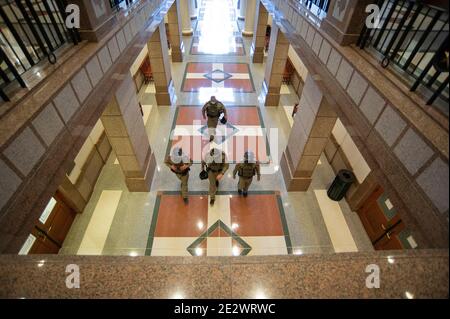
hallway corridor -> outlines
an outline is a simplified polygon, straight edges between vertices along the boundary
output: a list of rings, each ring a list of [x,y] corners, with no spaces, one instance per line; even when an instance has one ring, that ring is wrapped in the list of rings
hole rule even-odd
[[[291,85],[282,85],[281,103],[284,107],[265,107],[262,95],[265,64],[253,64],[250,56],[251,38],[242,36],[242,24],[238,19],[232,0],[200,0],[197,18],[191,21],[194,32],[193,36],[183,36],[185,54],[183,63],[171,63],[176,99],[175,104],[168,106],[157,106],[154,85],[151,81],[140,89],[139,98],[143,109],[146,131],[157,162],[157,166],[150,193],[128,192],[119,163],[113,150],[99,177],[89,202],[82,214],[78,214],[65,240],[60,255],[201,256],[275,255],[369,251],[374,249],[356,213],[352,212],[346,201],[333,202],[325,194],[335,175],[323,153],[313,175],[311,186],[307,192],[287,192],[280,166],[280,161],[290,133],[289,110],[300,100]],[[219,148],[227,154],[230,167],[220,185],[215,205],[210,207],[208,197],[208,182],[199,179],[202,157],[213,148]],[[241,161],[246,150],[253,150],[261,164],[262,176],[260,183],[254,180],[246,199],[237,193],[237,180],[232,179],[233,165]],[[174,174],[164,165],[164,161],[174,147],[180,147],[191,156],[194,163],[191,169],[189,183],[189,204],[185,204],[180,195],[180,183]],[[218,126],[216,139],[210,144],[206,124],[201,115],[201,108],[213,95],[225,105],[228,111],[228,124]]]

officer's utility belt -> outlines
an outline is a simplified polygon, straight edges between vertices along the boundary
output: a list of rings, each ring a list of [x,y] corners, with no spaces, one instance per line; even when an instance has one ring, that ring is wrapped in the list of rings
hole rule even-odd
[[[190,170],[190,168],[187,169],[183,171],[176,171],[172,169],[171,170],[173,173],[184,176],[188,174]]]
[[[256,170],[255,168],[251,169],[246,169],[241,168],[238,172],[238,176],[246,178],[251,178],[255,176],[256,174]]]
[[[255,173],[254,173],[251,175],[245,175],[242,173],[238,173],[238,176],[246,178],[251,178],[255,176]]]
[[[222,171],[221,169],[219,170],[214,170],[210,168],[207,168],[208,173],[210,170],[211,172],[218,173]]]
[[[207,116],[210,118],[219,118],[223,112],[224,111],[218,111],[217,114],[208,113],[207,111]]]

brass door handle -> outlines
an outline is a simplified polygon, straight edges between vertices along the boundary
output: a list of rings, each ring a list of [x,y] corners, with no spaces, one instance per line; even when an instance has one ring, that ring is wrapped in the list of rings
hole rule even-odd
[[[37,237],[39,237],[41,239],[45,239],[45,235],[42,231],[38,230],[37,233]]]
[[[381,228],[384,230],[386,230],[386,228],[384,224],[381,224]]]
[[[391,239],[389,231],[388,233],[387,231],[386,235],[389,240]]]

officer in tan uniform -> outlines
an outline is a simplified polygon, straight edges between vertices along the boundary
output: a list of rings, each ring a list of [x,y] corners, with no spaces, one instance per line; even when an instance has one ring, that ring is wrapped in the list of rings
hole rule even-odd
[[[206,170],[208,173],[208,177],[210,185],[209,190],[210,200],[210,204],[214,205],[215,201],[215,197],[219,185],[219,181],[221,180],[228,169],[229,165],[227,162],[226,154],[222,151],[214,148],[207,154],[206,154],[205,158],[202,162],[202,170]]]
[[[215,96],[212,96],[210,101],[205,104],[202,109],[202,115],[205,120],[207,117],[207,122],[208,130],[210,137],[210,143],[214,140],[216,133],[216,129],[221,115],[224,114],[225,122],[227,119],[227,112],[225,106],[221,102],[217,100]]]
[[[192,166],[192,160],[188,156],[184,154],[181,148],[175,147],[170,155],[166,158],[165,163],[178,178],[181,182],[181,191],[183,199],[186,204],[188,203],[188,184],[190,167]]]
[[[239,177],[238,190],[239,194],[243,194],[244,198],[248,196],[248,190],[253,181],[253,177],[257,174],[257,180],[260,181],[261,175],[260,170],[260,166],[259,162],[255,158],[254,153],[250,151],[246,151],[244,155],[244,160],[242,163],[238,163],[235,167],[233,174],[233,178],[235,179],[237,173]]]

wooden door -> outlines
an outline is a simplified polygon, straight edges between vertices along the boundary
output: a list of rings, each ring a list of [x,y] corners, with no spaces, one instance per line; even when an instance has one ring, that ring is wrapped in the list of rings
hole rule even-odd
[[[374,248],[377,250],[400,250],[404,248],[398,236],[399,235],[401,231],[405,229],[405,225],[402,221],[389,231],[381,238],[376,242],[374,244]]]
[[[48,217],[43,224],[42,220],[38,220],[36,226],[46,234],[52,241],[56,243],[61,247],[67,234],[68,233],[76,215],[76,212],[69,207],[64,201],[62,196],[57,192],[53,198],[57,201]]]
[[[46,236],[44,232],[34,227],[34,228],[31,233],[36,239],[28,252],[28,254],[57,254],[59,251],[60,247],[55,243],[47,236]]]
[[[358,214],[365,229],[370,239],[373,243],[385,235],[392,227],[401,222],[401,221],[397,214],[388,219],[381,206],[380,201],[384,193],[383,187],[378,186],[372,194],[366,201],[360,209],[359,208]]]

